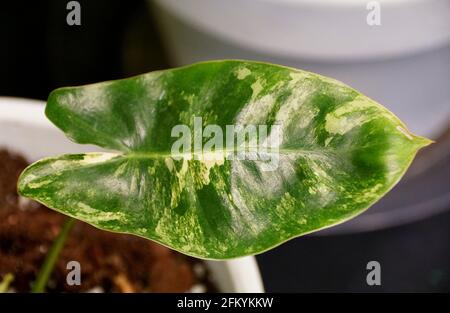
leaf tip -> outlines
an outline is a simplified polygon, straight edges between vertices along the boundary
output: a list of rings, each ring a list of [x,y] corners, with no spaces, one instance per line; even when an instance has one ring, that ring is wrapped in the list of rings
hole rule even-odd
[[[419,149],[435,143],[435,141],[427,138],[425,137],[414,135],[414,140],[419,147]]]
[[[414,144],[419,149],[423,148],[433,143],[434,143],[434,141],[425,137],[419,136],[414,134],[408,130],[404,127],[400,126],[397,126],[397,130],[400,132]]]

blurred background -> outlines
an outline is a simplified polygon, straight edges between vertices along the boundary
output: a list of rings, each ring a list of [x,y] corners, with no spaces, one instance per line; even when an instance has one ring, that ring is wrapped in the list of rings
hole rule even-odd
[[[3,1],[0,13],[0,96],[22,97],[45,100],[51,90],[58,87],[116,79],[209,59],[234,58],[267,61],[308,70],[333,77],[350,85],[386,106],[401,118],[413,132],[437,140],[434,145],[421,152],[403,180],[381,201],[361,216],[343,225],[292,241],[257,257],[267,291],[280,292],[316,291],[412,292],[450,291],[450,13],[450,2],[446,0],[392,0],[376,1],[380,6],[380,24],[370,13],[376,13],[376,4],[361,0],[277,0],[183,0],[123,1],[116,0],[78,1],[81,6],[81,25],[69,26],[66,22],[68,0],[29,1]],[[380,262],[382,270],[382,286],[371,287],[366,284],[366,263],[372,260]]]

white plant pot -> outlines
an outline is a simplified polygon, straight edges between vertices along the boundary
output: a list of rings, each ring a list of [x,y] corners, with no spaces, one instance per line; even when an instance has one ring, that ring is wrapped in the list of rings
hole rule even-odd
[[[450,120],[450,1],[442,0],[285,0],[148,0],[154,5],[152,10],[158,21],[173,64],[178,66],[205,60],[230,58],[262,60],[308,70],[339,79],[364,93],[386,106],[404,120],[412,131],[420,135],[436,138]],[[366,9],[369,2],[380,3],[381,26],[370,26],[367,22],[367,16],[371,10]]]
[[[18,153],[22,154],[28,161],[32,162],[45,157],[69,153],[90,152],[102,150],[94,145],[79,145],[68,140],[61,131],[51,124],[44,114],[44,102],[35,100],[0,97],[0,148],[4,147]],[[263,284],[257,264],[254,257],[244,257],[226,261],[207,261],[207,265],[212,275],[212,279],[221,292],[264,292]]]

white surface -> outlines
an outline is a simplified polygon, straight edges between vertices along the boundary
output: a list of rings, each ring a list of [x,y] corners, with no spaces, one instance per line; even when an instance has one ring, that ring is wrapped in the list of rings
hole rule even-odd
[[[85,151],[98,151],[99,149],[94,146],[86,145],[79,145],[70,141],[64,136],[62,132],[52,125],[46,118],[44,114],[44,102],[33,100],[14,98],[4,98],[0,97],[0,148],[5,147],[22,154],[30,161],[34,161],[40,158],[67,153],[73,153]],[[212,275],[212,278],[218,286],[222,292],[264,292],[262,281],[256,261],[254,257],[246,257],[227,261],[206,261]]]
[[[450,0],[377,0],[381,7],[381,26],[369,26],[366,21],[368,11],[366,5],[371,1],[355,0],[186,0],[154,0],[158,5],[197,28],[205,31],[215,37],[219,37],[239,45],[244,45],[252,49],[284,56],[303,57],[325,60],[348,60],[387,57],[430,49],[441,46],[450,41]]]
[[[245,257],[224,261],[207,261],[208,266],[214,278],[214,280],[219,287],[221,291],[228,292],[264,292],[263,284],[256,260],[254,257]]]

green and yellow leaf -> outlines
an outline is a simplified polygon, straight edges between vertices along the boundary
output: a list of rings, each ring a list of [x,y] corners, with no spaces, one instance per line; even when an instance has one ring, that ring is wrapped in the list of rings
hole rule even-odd
[[[363,212],[393,187],[405,172],[419,149],[429,144],[429,140],[412,134],[401,121],[384,107],[351,88],[335,80],[300,70],[258,62],[226,60],[200,63],[185,67],[150,73],[126,79],[83,86],[57,89],[50,94],[46,109],[47,117],[72,140],[78,143],[94,144],[117,152],[66,155],[40,160],[27,168],[20,177],[18,189],[21,194],[34,199],[55,210],[106,230],[133,234],[150,239],[186,254],[202,258],[224,259],[259,253],[276,246],[292,238],[343,222]],[[177,138],[171,137],[171,130],[175,125],[184,124],[193,128],[193,117],[201,117],[205,125],[216,124],[225,129],[226,125],[280,125],[283,131],[278,147],[279,161],[277,168],[271,171],[263,170],[264,160],[227,160],[223,151],[217,151],[217,161],[172,157],[171,148]]]

